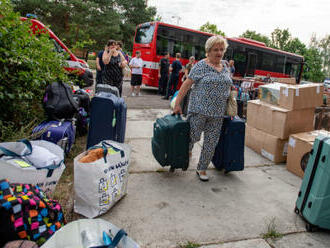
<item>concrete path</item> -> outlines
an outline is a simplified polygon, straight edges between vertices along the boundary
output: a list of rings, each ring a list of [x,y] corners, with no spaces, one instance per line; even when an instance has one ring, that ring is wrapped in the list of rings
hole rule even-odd
[[[211,164],[209,170],[210,182],[201,182],[197,177],[195,171],[201,147],[201,141],[194,147],[192,160],[189,169],[185,172],[178,170],[173,173],[168,172],[168,168],[162,168],[153,157],[151,151],[151,140],[154,122],[156,118],[169,113],[169,109],[128,109],[126,141],[132,148],[128,189],[128,194],[106,214],[100,217],[109,221],[126,230],[131,238],[138,242],[143,248],[195,247],[216,248],[226,248],[247,247],[251,248],[330,247],[330,233],[305,233],[305,224],[293,211],[298,191],[301,183],[301,179],[287,171],[284,165],[276,165],[245,147],[245,170],[241,172],[234,172],[227,175],[215,170]],[[285,236],[276,240],[268,239],[263,239],[264,235],[270,233],[269,229]]]

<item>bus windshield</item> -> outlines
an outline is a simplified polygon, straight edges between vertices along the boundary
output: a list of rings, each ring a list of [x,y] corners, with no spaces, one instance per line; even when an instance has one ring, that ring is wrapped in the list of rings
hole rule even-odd
[[[143,25],[141,25],[137,30],[136,36],[135,38],[135,42],[141,44],[148,44],[152,41],[155,28],[155,25],[147,24]]]

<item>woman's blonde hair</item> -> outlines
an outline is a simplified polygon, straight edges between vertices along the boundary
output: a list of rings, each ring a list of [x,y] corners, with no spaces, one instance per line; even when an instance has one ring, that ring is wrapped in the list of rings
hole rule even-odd
[[[225,52],[228,46],[227,40],[223,37],[219,35],[214,35],[216,36],[210,36],[212,37],[208,38],[205,44],[205,49],[206,53],[209,53],[212,47],[216,44],[224,45],[225,50]]]

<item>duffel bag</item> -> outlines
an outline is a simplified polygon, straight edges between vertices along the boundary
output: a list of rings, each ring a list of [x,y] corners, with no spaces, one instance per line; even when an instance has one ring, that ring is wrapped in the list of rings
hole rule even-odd
[[[31,141],[25,140],[15,142],[10,142],[0,143],[0,179],[7,179],[14,183],[32,184],[37,185],[46,193],[50,193],[54,192],[57,183],[65,168],[64,162],[64,152],[59,146],[50,142],[42,140]]]
[[[20,239],[24,239],[37,242],[36,243],[40,246],[59,229],[65,224],[64,216],[61,207],[57,201],[47,198],[43,191],[38,186],[34,186],[30,184],[12,184],[6,179],[4,180],[0,180],[0,217],[1,221],[0,230],[0,243]]]
[[[108,140],[109,141],[103,141],[97,145],[89,148],[90,149],[74,158],[74,200],[74,211],[89,218],[93,218],[105,213],[118,201],[126,194],[127,188],[129,161],[131,149],[129,145]]]

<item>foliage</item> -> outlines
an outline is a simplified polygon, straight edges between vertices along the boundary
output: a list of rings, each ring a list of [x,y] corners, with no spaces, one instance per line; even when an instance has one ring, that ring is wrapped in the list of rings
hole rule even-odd
[[[40,33],[33,36],[30,31],[30,21],[22,22],[18,13],[14,12],[9,0],[3,0],[0,5],[0,66],[0,127],[2,131],[5,126],[14,131],[21,128],[29,123],[36,118],[38,119],[43,117],[42,110],[41,101],[44,90],[47,84],[56,80],[68,80],[63,68],[65,62],[63,56],[57,53],[54,49],[54,44],[50,41],[48,33]],[[1,134],[3,138],[9,132],[8,130]]]
[[[226,36],[224,32],[220,30],[219,31],[216,24],[211,24],[208,22],[206,23],[200,27],[200,31],[201,31],[214,34],[223,36],[224,37]]]
[[[246,30],[248,31],[246,31],[241,35],[239,36],[242,37],[258,41],[263,42],[268,46],[270,45],[270,39],[268,37],[256,32],[257,31]]]
[[[326,77],[330,77],[330,35],[327,35],[323,38],[319,40],[317,40],[315,34],[311,39],[310,47],[314,48],[318,50],[320,54],[322,62],[322,70]]]
[[[28,13],[36,14],[43,23],[50,24],[53,31],[60,36],[60,38],[66,42],[69,47],[73,47],[78,42],[92,40],[96,42],[89,47],[93,51],[102,50],[108,39],[123,40],[126,49],[132,47],[132,39],[135,32],[135,28],[137,24],[153,20],[156,13],[156,9],[152,7],[147,8],[144,0],[86,0],[84,1],[78,0],[56,1],[48,0],[12,0],[15,4],[15,9],[25,16]]]
[[[264,240],[265,239],[270,239],[268,238],[274,239],[283,237],[283,234],[279,233],[276,228],[275,219],[275,217],[271,218],[267,226],[267,232],[262,234]]]
[[[286,51],[287,46],[288,46],[291,39],[291,35],[288,29],[280,30],[282,29],[276,28],[271,34],[271,46],[276,48],[282,50]]]
[[[135,29],[137,24],[143,23],[151,21],[155,19],[156,11],[155,7],[146,7],[146,1],[142,0],[116,0],[116,5],[119,10],[120,15],[121,19],[121,23],[120,27],[124,41],[125,48],[132,51],[133,45],[133,38],[135,34]]]
[[[72,48],[75,49],[82,49],[90,47],[94,44],[95,44],[95,41],[90,39],[88,40],[78,41],[74,44]]]

